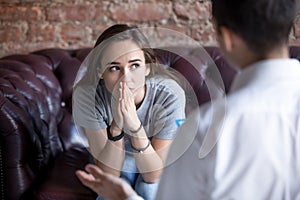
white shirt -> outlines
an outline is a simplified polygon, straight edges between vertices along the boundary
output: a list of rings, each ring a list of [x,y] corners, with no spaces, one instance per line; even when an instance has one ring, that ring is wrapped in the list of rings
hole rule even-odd
[[[235,78],[230,93],[227,97],[216,101],[211,105],[205,105],[197,112],[193,114],[181,128],[169,152],[169,159],[176,157],[178,153],[177,149],[182,149],[180,141],[187,140],[187,134],[194,131],[192,127],[198,124],[197,134],[195,138],[191,137],[191,144],[184,154],[164,170],[160,184],[157,199],[161,200],[170,199],[202,199],[271,200],[296,200],[300,199],[300,65],[297,60],[289,59],[274,59],[259,62],[241,71]]]

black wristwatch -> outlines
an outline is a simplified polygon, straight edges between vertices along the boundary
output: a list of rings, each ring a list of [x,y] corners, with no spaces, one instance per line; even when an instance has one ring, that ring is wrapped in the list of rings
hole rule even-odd
[[[124,136],[124,134],[123,129],[120,134],[116,136],[112,136],[111,132],[110,131],[110,126],[108,126],[106,130],[107,130],[107,136],[109,140],[113,141],[117,141],[123,138]]]

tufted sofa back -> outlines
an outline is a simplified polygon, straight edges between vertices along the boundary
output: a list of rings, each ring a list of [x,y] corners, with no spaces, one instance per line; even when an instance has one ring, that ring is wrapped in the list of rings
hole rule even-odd
[[[18,196],[29,187],[36,176],[40,171],[45,169],[57,154],[69,148],[70,143],[75,144],[76,142],[72,136],[75,132],[71,117],[71,106],[72,84],[81,62],[85,55],[80,55],[84,50],[71,51],[59,49],[48,49],[25,55],[13,55],[0,59],[0,117],[1,159],[0,163],[1,171],[1,194],[7,192],[9,199],[17,199]]]
[[[45,49],[28,54],[8,56],[0,59],[0,171],[0,189],[1,199],[19,199],[26,190],[28,190],[41,174],[49,169],[59,153],[68,151],[77,147],[84,147],[82,139],[77,132],[72,117],[72,86],[81,63],[90,51],[90,47],[85,49],[66,50],[64,49]],[[171,51],[155,49],[160,62],[179,71],[188,81],[194,90],[200,105],[212,99],[205,81],[207,73],[201,73],[201,70],[207,72],[207,67],[203,61],[196,58],[196,68],[187,60]],[[230,86],[236,71],[233,70],[223,58],[218,47],[204,47],[208,54],[215,63],[225,86],[225,92],[228,92]],[[300,59],[300,47],[291,47],[291,56]],[[181,48],[181,52],[188,57],[193,54],[193,49],[185,48]],[[75,154],[74,158],[79,159]]]

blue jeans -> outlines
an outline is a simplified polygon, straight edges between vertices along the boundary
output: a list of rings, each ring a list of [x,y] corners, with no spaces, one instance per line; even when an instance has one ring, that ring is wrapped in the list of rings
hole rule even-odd
[[[144,182],[144,181],[141,174],[139,173],[130,173],[122,172],[121,177],[122,178],[128,182],[134,189],[138,195],[142,197],[146,200],[155,200],[156,194],[158,188],[159,182],[152,183],[148,183]]]
[[[154,200],[156,196],[157,188],[158,190],[159,181],[154,183],[148,183],[144,182],[141,174],[136,172],[138,171],[136,165],[135,160],[132,154],[128,153],[126,153],[126,155],[120,177],[130,184],[137,194],[142,197],[146,200]],[[127,151],[131,151],[129,146],[130,146],[126,141],[125,143],[125,147]],[[96,200],[103,200],[105,199],[99,196]]]

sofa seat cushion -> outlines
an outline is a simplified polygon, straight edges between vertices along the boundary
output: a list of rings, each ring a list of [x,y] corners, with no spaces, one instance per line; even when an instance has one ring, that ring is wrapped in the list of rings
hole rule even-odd
[[[89,161],[89,153],[87,149],[83,147],[76,147],[60,153],[55,160],[52,166],[45,172],[43,176],[39,177],[32,187],[27,193],[24,197],[24,199],[55,199],[74,200],[78,199],[83,200],[87,200],[96,199],[97,195],[93,191],[88,188],[83,186],[75,174],[75,171],[79,169],[84,169],[84,167]]]

